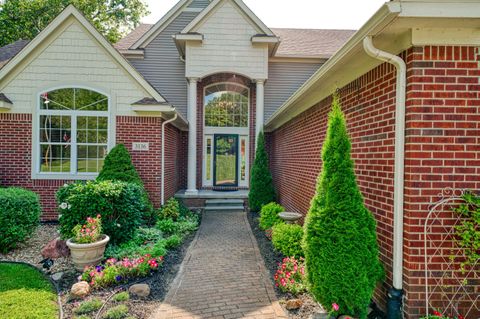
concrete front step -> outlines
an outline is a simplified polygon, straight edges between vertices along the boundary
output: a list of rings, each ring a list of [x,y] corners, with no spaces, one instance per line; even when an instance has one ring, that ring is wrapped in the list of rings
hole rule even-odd
[[[244,211],[244,206],[242,205],[223,206],[212,205],[208,205],[206,206],[205,207],[205,211],[236,211],[236,212],[240,211]]]
[[[240,205],[243,206],[244,204],[244,200],[240,199],[209,199],[205,201],[205,205],[224,206]]]

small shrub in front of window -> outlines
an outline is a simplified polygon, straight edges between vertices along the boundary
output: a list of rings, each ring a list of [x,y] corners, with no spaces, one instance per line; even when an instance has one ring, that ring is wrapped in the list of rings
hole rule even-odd
[[[77,224],[81,223],[89,216],[101,215],[104,233],[110,236],[110,243],[115,244],[121,243],[131,239],[142,222],[142,217],[145,210],[144,203],[142,199],[143,194],[142,187],[136,184],[114,181],[104,181],[100,182],[92,181],[85,182],[87,183],[79,182],[65,185],[58,190],[56,195],[60,213],[59,219],[61,235],[65,238],[70,238],[74,236],[73,229]]]
[[[285,212],[285,208],[279,204],[275,203],[276,202],[271,202],[271,203],[264,205],[261,209],[260,214],[259,225],[262,230],[266,230],[269,229],[276,224],[281,223],[283,223],[283,220],[277,215],[281,212]]]
[[[10,187],[12,188],[0,188],[0,252],[5,253],[12,249],[16,248],[18,243],[24,242],[26,238],[32,234],[39,223],[39,219],[41,211],[38,195],[31,191],[20,188]]]
[[[290,256],[299,257],[304,256],[302,246],[303,229],[300,225],[279,223],[272,227],[272,243],[275,249],[280,252],[285,256]]]
[[[142,219],[144,224],[151,225],[155,224],[156,218],[153,207],[144,186],[143,182],[135,168],[132,162],[130,154],[127,149],[123,144],[119,144],[112,148],[105,158],[104,164],[96,180],[99,181],[105,181],[109,180],[114,181],[120,181],[137,184],[142,187],[142,195],[143,205],[145,208]]]

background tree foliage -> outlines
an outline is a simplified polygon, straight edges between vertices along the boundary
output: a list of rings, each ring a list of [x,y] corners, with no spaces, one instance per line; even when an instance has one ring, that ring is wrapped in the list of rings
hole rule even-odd
[[[21,39],[28,40],[32,39],[40,32],[63,10],[69,5],[72,4],[76,6],[110,42],[114,43],[139,24],[141,18],[148,14],[147,5],[141,0],[6,0],[2,3],[0,0],[0,46],[6,45]]]

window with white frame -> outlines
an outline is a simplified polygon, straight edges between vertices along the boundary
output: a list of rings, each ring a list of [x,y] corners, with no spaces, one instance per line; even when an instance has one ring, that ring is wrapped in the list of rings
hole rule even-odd
[[[212,85],[205,89],[205,127],[248,127],[248,119],[249,93],[248,88],[232,83],[222,83],[218,84]]]
[[[37,160],[39,173],[68,174],[85,175],[98,173],[101,169],[108,149],[109,131],[109,100],[107,96],[92,90],[81,88],[61,88],[40,94],[40,108],[38,114],[38,156]]]

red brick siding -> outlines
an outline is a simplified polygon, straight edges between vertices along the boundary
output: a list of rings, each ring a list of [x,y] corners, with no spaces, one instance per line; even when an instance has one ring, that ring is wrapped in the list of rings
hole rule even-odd
[[[364,197],[366,205],[376,217],[381,258],[386,270],[387,275],[386,284],[392,281],[392,272],[393,207],[394,121],[395,99],[395,69],[387,64],[383,64],[338,91],[345,114],[352,143],[352,151],[358,183]],[[290,210],[306,214],[315,191],[316,180],[321,168],[321,150],[326,131],[327,117],[331,104],[331,98],[327,98],[268,135],[271,168],[280,203]],[[386,302],[385,290],[389,287],[385,286],[377,291],[376,298],[380,305],[384,306]]]
[[[131,153],[132,160],[143,181],[151,199],[155,207],[159,207],[161,198],[161,130],[163,119],[158,117],[117,116],[116,139],[117,144],[123,143]],[[165,129],[166,136],[165,141],[165,199],[167,199],[175,194],[184,184],[185,157],[179,154],[185,154],[183,133],[168,123]],[[132,151],[132,142],[149,142],[149,151]]]
[[[5,186],[13,186],[27,188],[37,193],[40,197],[43,213],[41,219],[45,221],[57,219],[57,209],[55,199],[55,193],[59,187],[69,181],[61,180],[32,180],[31,177],[32,158],[31,154],[32,146],[32,118],[31,114],[22,114],[0,113],[0,185]]]
[[[249,160],[250,168],[253,163],[255,144],[255,118],[256,96],[256,84],[249,79],[240,75],[227,73],[222,73],[218,74],[215,74],[202,79],[197,85],[197,189],[208,188],[206,187],[202,187],[203,161],[203,144],[204,108],[204,88],[215,83],[235,83],[246,86],[250,89],[250,104],[249,115],[250,119],[249,153]]]
[[[453,46],[426,46],[409,49],[407,59],[407,101],[405,161],[405,267],[406,295],[405,310],[413,319],[425,313],[424,304],[423,227],[431,203],[439,200],[438,194],[446,187],[461,189],[480,189],[480,104],[479,95],[480,89],[479,78],[480,74],[478,48]],[[451,252],[452,242],[445,244],[442,259],[448,261]],[[439,295],[433,295],[431,300],[438,300],[437,304],[439,308],[444,306]],[[444,213],[442,224],[448,224],[449,213]],[[480,318],[480,313],[470,313],[469,318]],[[445,263],[437,265],[444,275]],[[472,292],[472,298],[480,293],[478,289]],[[477,278],[477,288],[480,284]]]
[[[72,180],[31,180],[32,158],[31,154],[32,140],[32,114],[24,114],[0,113],[0,186],[14,186],[27,188],[39,194],[42,207],[42,220],[57,220],[57,209],[55,199],[55,193],[59,187]],[[144,182],[154,204],[158,207],[160,203],[160,177],[161,155],[160,151],[162,118],[118,116],[116,127],[117,134],[116,142],[125,144],[131,153],[133,162]],[[166,131],[166,177],[165,182],[166,198],[172,197],[177,190],[184,187],[185,181],[185,172],[186,134],[167,124]],[[146,152],[131,152],[132,142],[149,142],[150,150]]]

